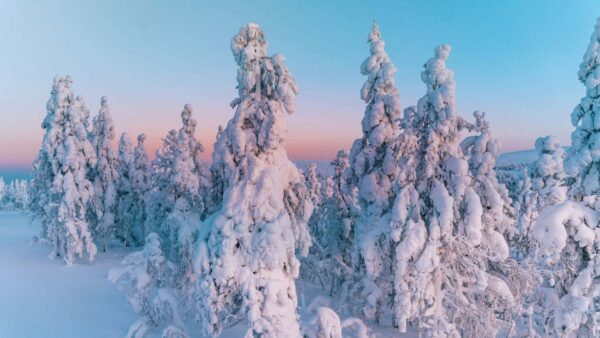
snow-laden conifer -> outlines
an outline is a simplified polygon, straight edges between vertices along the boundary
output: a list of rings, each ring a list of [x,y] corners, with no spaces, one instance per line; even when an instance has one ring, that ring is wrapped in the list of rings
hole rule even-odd
[[[515,204],[518,208],[519,217],[517,223],[517,228],[522,238],[530,248],[532,243],[530,236],[531,225],[534,221],[545,208],[565,201],[567,197],[567,188],[565,184],[566,175],[563,166],[564,152],[557,138],[553,136],[547,136],[536,139],[535,146],[537,155],[536,159],[525,171],[521,178],[519,193]]]
[[[150,188],[150,160],[144,143],[147,136],[143,133],[138,135],[137,140],[137,144],[134,149],[131,169],[129,172],[129,179],[131,184],[132,204],[130,209],[131,215],[131,223],[133,226],[131,233],[133,234],[134,242],[138,244],[143,243],[144,237],[152,231],[146,227],[146,196]]]
[[[322,201],[321,182],[317,170],[317,165],[315,162],[311,162],[308,167],[305,174],[306,187],[307,187],[311,200],[316,209]]]
[[[43,224],[44,234],[53,246],[51,257],[60,257],[70,264],[76,263],[77,258],[85,257],[90,261],[94,259],[97,250],[92,237],[92,233],[86,218],[86,210],[93,197],[93,184],[87,179],[88,168],[96,164],[95,152],[88,138],[88,131],[86,127],[88,113],[82,97],[73,95],[71,77],[55,77],[50,98],[46,106],[47,114],[42,124],[45,133],[40,151],[34,165],[34,207]]]
[[[152,164],[152,175],[151,179],[153,187],[147,196],[148,209],[147,228],[159,232],[164,240],[165,250],[169,259],[173,259],[179,255],[173,251],[178,241],[179,227],[174,220],[183,217],[189,217],[197,219],[197,224],[205,213],[205,202],[204,197],[208,194],[209,186],[208,170],[200,160],[200,155],[204,148],[194,135],[196,122],[192,117],[192,107],[188,103],[181,112],[182,126],[178,132],[170,131],[164,141],[162,148],[158,150],[156,158]],[[174,213],[180,213],[184,212],[189,215],[170,215]],[[168,217],[172,218],[167,222]]]
[[[559,336],[600,336],[600,308],[598,304],[598,290],[600,290],[600,256],[597,251],[600,246],[600,238],[598,227],[600,220],[600,117],[597,107],[600,103],[600,18],[598,20],[578,72],[579,79],[586,87],[586,93],[571,115],[571,121],[575,128],[571,137],[572,143],[564,166],[567,173],[575,178],[570,193],[570,199],[563,203],[546,207],[533,223],[532,230],[533,235],[540,245],[540,252],[545,259],[546,266],[544,287],[549,291],[545,306],[547,313],[544,334],[555,334]],[[560,149],[556,143],[551,141],[540,145],[542,149],[552,148],[542,163],[546,174],[555,173],[562,175],[558,166],[560,159]],[[548,194],[550,201],[562,196],[557,180],[552,174],[550,179],[542,180],[544,184],[548,184],[552,193]],[[554,193],[558,189],[559,193]]]
[[[94,226],[94,233],[96,241],[102,243],[104,250],[106,250],[107,240],[115,234],[115,218],[117,203],[117,186],[118,182],[117,159],[113,152],[112,143],[115,137],[114,126],[108,105],[106,97],[101,97],[101,109],[93,122],[93,144],[95,148],[97,160],[94,172],[94,187],[93,212],[95,221]]]
[[[369,319],[384,319],[379,317],[391,310],[391,303],[386,301],[392,291],[393,275],[386,271],[392,271],[393,255],[389,254],[393,249],[392,240],[389,234],[389,223],[395,194],[397,190],[396,183],[400,169],[398,165],[399,155],[396,145],[396,139],[399,135],[399,122],[402,116],[399,96],[394,77],[396,70],[384,49],[385,44],[382,38],[378,27],[375,22],[368,37],[370,48],[370,56],[361,64],[361,73],[367,77],[361,91],[361,97],[367,104],[362,122],[363,136],[354,142],[349,154],[349,164],[343,190],[338,195],[349,210],[341,212],[354,212],[355,226],[351,230],[354,237],[354,268],[358,274],[363,276],[359,283],[361,304],[364,315]],[[352,198],[354,188],[358,189],[357,199]],[[344,163],[335,163],[336,166]]]
[[[300,337],[300,329],[296,312],[297,302],[294,278],[298,277],[299,267],[296,251],[305,256],[311,243],[306,224],[313,210],[300,172],[288,158],[285,151],[286,127],[285,112],[292,113],[295,107],[295,97],[298,91],[294,79],[287,69],[282,55],[267,56],[267,42],[261,29],[256,24],[247,24],[233,37],[231,45],[234,57],[239,67],[237,77],[239,97],[232,102],[235,114],[221,134],[215,148],[212,168],[223,181],[223,193],[220,208],[203,223],[196,251],[195,270],[199,277],[197,292],[198,315],[206,333],[215,335],[219,333],[230,319],[246,317],[248,327],[247,336],[276,337]]]
[[[132,246],[140,244],[136,240],[134,230],[134,219],[132,211],[134,204],[132,186],[130,175],[134,168],[133,164],[134,154],[133,146],[130,138],[128,134],[124,132],[119,139],[118,150],[117,175],[118,175],[117,194],[117,203],[115,221],[117,226],[115,232],[116,236],[128,246]]]

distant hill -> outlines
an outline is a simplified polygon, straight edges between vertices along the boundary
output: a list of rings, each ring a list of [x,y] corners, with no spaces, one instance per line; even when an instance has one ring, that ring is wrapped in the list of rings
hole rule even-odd
[[[537,155],[535,148],[530,150],[526,150],[504,153],[500,154],[496,162],[497,166],[503,166],[511,164],[525,164],[533,162],[536,159]]]
[[[525,150],[503,153],[497,158],[497,166],[505,166],[511,164],[525,164],[533,162],[536,157],[536,152],[533,148],[529,150]],[[0,177],[3,177],[5,181],[11,181],[15,179],[32,179],[31,175],[30,168],[0,168]],[[333,174],[333,169],[330,164],[331,160],[317,160],[313,161],[309,160],[297,160],[293,162],[304,172],[311,162],[315,162],[317,164],[318,172],[324,176],[329,176]],[[568,149],[565,146],[565,151]]]

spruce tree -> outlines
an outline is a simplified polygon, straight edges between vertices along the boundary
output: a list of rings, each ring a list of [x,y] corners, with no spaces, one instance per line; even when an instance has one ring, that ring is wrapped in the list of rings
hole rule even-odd
[[[298,277],[299,267],[296,251],[306,256],[311,242],[306,224],[313,210],[301,173],[287,157],[285,150],[286,128],[285,112],[292,113],[295,108],[295,97],[298,91],[294,80],[287,68],[281,55],[267,56],[267,41],[258,25],[246,24],[232,40],[231,47],[238,66],[238,97],[231,103],[236,112],[221,134],[213,158],[213,173],[217,172],[224,182],[221,208],[207,218],[201,231],[196,252],[196,272],[199,277],[197,292],[198,313],[206,334],[218,335],[231,316],[246,316],[248,328],[246,336],[277,337],[301,337],[297,312],[297,302],[294,278]]]
[[[34,166],[33,204],[37,215],[42,219],[44,235],[54,247],[50,257],[61,257],[68,264],[74,264],[78,258],[85,257],[92,262],[97,251],[86,215],[86,211],[93,197],[93,184],[87,179],[89,167],[94,166],[96,162],[95,152],[88,138],[87,121],[88,113],[82,97],[73,95],[71,77],[55,77],[50,97],[46,106],[47,114],[42,124],[45,131],[43,141]]]

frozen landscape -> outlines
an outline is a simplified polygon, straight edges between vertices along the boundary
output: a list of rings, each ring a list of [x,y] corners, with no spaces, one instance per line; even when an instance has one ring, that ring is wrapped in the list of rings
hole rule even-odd
[[[109,36],[127,34],[117,28],[88,40],[105,47],[97,60],[126,73],[144,70],[134,98],[166,97],[170,89],[182,93],[167,130],[150,116],[163,108],[150,103],[152,113],[121,115],[128,86],[113,79],[108,87],[74,68],[78,78],[65,74],[46,79],[50,91],[44,100],[36,103],[43,116],[34,115],[42,137],[35,140],[35,159],[21,171],[12,166],[19,156],[0,158],[0,224],[0,338],[214,338],[317,338],[600,337],[600,17],[577,32],[590,40],[579,46],[569,74],[577,79],[577,94],[561,117],[572,137],[565,143],[565,135],[531,135],[532,131],[547,130],[555,117],[547,114],[527,127],[525,118],[510,120],[529,106],[486,113],[470,106],[499,102],[509,107],[504,90],[533,82],[526,96],[539,111],[555,97],[553,82],[533,75],[509,86],[500,75],[507,68],[500,61],[480,63],[477,52],[467,63],[450,44],[428,44],[426,56],[406,69],[399,69],[386,31],[396,20],[372,23],[359,40],[344,40],[331,24],[303,25],[302,35],[315,34],[340,51],[332,60],[341,67],[353,59],[355,96],[339,100],[334,84],[351,78],[335,77],[335,67],[300,67],[296,59],[312,66],[320,61],[294,32],[273,29],[274,22],[243,24],[226,36],[215,29],[187,32],[189,21],[180,8],[148,6],[152,19],[133,35],[150,39],[161,36],[178,47],[190,35],[202,39],[203,55],[165,48],[169,65],[148,66],[144,57],[129,64],[133,69],[117,66],[141,42],[130,38],[131,49],[112,48]],[[296,127],[315,106],[304,105],[300,93],[307,76],[316,78],[307,91],[318,89],[330,106],[319,107],[316,114],[333,109],[326,133],[313,121],[305,125],[300,139]],[[199,73],[211,88],[227,77],[231,95],[221,97],[194,87]],[[474,84],[469,76],[492,66],[502,69],[492,81]],[[151,33],[146,29],[174,12],[182,22]],[[198,62],[203,70],[197,74],[178,64],[208,55],[213,62]],[[337,139],[353,120],[357,133],[341,147]],[[193,106],[186,102],[188,91],[214,97]],[[496,131],[505,136],[507,127],[514,135],[509,151],[503,149]],[[109,96],[98,95],[93,110],[82,94],[107,89]],[[207,143],[206,128],[216,114],[223,119]],[[341,52],[348,41],[360,48],[360,58]],[[352,119],[345,106],[350,101],[359,105],[360,119]],[[517,73],[552,72],[541,62]],[[464,97],[474,87],[498,99]],[[228,70],[222,63],[217,40],[228,48]],[[7,130],[0,136],[18,140],[24,129]],[[238,19],[265,13],[227,10]],[[48,11],[71,13],[72,7],[59,3]],[[172,73],[180,74],[176,86],[160,80]],[[26,90],[6,101],[29,101]],[[511,57],[525,60],[530,48],[508,47],[526,54]],[[73,59],[56,46],[60,61]],[[402,50],[412,58],[420,46],[414,41],[415,50]],[[45,18],[25,5],[18,9]],[[110,11],[118,22],[125,11]],[[434,6],[423,12],[433,17],[438,7]],[[156,87],[151,87],[147,77],[156,77]],[[543,104],[533,99],[543,91]],[[466,48],[461,37],[454,46]],[[468,28],[463,39],[473,41]],[[175,29],[191,34],[172,35]],[[296,56],[289,60],[280,51]]]

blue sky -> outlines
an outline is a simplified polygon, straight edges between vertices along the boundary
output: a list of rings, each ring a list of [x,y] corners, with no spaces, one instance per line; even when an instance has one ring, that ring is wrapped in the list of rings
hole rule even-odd
[[[403,106],[414,104],[424,91],[419,72],[437,44],[450,43],[454,49],[448,63],[456,73],[458,110],[461,115],[470,117],[474,110],[486,110],[495,134],[502,142],[506,151],[532,148],[536,136],[555,134],[567,145],[571,129],[569,114],[585,91],[575,75],[600,10],[600,1],[313,1],[0,1],[0,167],[20,167],[28,165],[34,158],[42,136],[41,124],[53,76],[67,74],[74,78],[76,93],[83,95],[92,113],[97,113],[100,96],[107,94],[118,132],[127,130],[132,136],[143,131],[148,134],[151,147],[156,147],[169,129],[179,127],[179,114],[185,102],[193,104],[199,125],[197,135],[210,151],[219,124],[224,124],[233,113],[227,104],[235,97],[235,65],[229,47],[230,39],[244,23],[255,22],[262,25],[270,45],[270,52],[283,54],[300,87],[297,112],[289,118],[288,150],[293,159],[330,159],[339,148],[348,148],[359,134],[364,105],[358,94],[364,78],[359,71],[360,64],[368,54],[366,40],[373,18],[378,21],[390,57],[398,69],[397,80]]]

